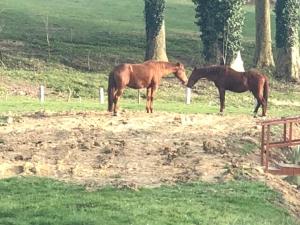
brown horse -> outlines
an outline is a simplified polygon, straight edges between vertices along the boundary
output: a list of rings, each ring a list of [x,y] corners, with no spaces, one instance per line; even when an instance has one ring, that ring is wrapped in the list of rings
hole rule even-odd
[[[256,106],[254,110],[254,115],[256,118],[257,111],[262,104],[262,116],[266,116],[267,105],[269,89],[269,82],[267,77],[263,74],[256,70],[251,70],[244,72],[238,72],[234,70],[227,66],[209,66],[211,67],[195,68],[189,78],[187,86],[191,88],[199,79],[204,78],[208,80],[213,81],[219,92],[220,104],[220,113],[222,114],[225,107],[225,91],[228,90],[234,92],[241,93],[249,90],[253,94],[257,101]]]
[[[179,63],[173,63],[158,61],[154,61],[150,60],[145,62],[141,64],[121,64],[117,66],[113,69],[109,75],[108,88],[108,112],[113,112],[116,116],[118,107],[118,101],[124,90],[126,86],[136,89],[147,88],[147,98],[146,109],[147,113],[153,112],[153,103],[154,95],[160,83],[161,78],[165,75],[172,73],[184,84],[186,84],[188,80],[186,76],[185,71],[183,64]]]

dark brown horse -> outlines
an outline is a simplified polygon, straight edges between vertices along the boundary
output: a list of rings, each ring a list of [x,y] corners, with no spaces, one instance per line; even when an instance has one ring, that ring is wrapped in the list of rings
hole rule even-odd
[[[268,96],[269,90],[269,84],[267,76],[254,69],[244,72],[238,72],[234,70],[227,66],[209,66],[211,67],[195,68],[189,78],[187,86],[191,88],[199,79],[204,78],[208,80],[213,81],[219,92],[220,104],[220,113],[222,114],[225,107],[225,91],[228,90],[234,92],[241,93],[249,90],[253,94],[257,101],[257,104],[254,110],[254,116],[256,116],[258,109],[262,104],[262,116],[266,116]]]
[[[161,78],[165,75],[172,73],[184,84],[186,84],[188,80],[186,76],[185,71],[183,64],[179,63],[173,63],[158,61],[154,61],[150,60],[145,62],[141,64],[122,64],[117,66],[113,69],[109,75],[108,88],[108,111],[113,112],[116,116],[118,107],[118,101],[124,90],[126,86],[132,88],[136,89],[147,88],[147,100],[146,107],[147,113],[153,112],[153,103],[154,95],[160,83]]]

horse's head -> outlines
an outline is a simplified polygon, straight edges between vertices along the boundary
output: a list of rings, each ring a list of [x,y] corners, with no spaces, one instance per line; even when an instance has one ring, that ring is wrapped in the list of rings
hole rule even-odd
[[[196,67],[195,66],[188,80],[187,87],[192,88],[197,81],[198,81],[201,77],[202,79],[201,74],[199,74]]]
[[[185,69],[183,64],[178,62],[177,64],[176,62],[176,65],[174,75],[181,81],[183,85],[186,85],[188,80],[187,75],[186,77]]]

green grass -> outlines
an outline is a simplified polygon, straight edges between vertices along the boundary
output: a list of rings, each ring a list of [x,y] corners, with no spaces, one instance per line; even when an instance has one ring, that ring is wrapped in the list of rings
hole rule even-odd
[[[252,143],[244,141],[245,142],[242,142],[241,154],[244,155],[246,155],[250,153],[254,152],[254,150],[255,150],[259,147],[254,143]]]
[[[280,196],[276,193],[260,183],[246,182],[233,182],[222,184],[209,184],[205,183],[183,184],[174,186],[149,189],[145,188],[135,191],[125,189],[105,188],[93,191],[86,191],[83,186],[72,185],[48,179],[28,178],[13,178],[0,181],[0,224],[10,225],[45,224],[66,225],[83,224],[87,225],[106,224],[160,224],[164,225],[171,224],[206,224],[223,225],[228,224],[235,225],[293,225],[297,223],[285,210],[279,207]]]
[[[37,98],[27,97],[9,96],[6,101],[4,97],[0,98],[1,103],[0,108],[0,115],[7,115],[8,112],[19,115],[26,113],[31,113],[39,111],[54,112],[79,111],[106,111],[107,107],[107,103],[103,104],[99,103],[98,99],[84,98],[78,99],[80,98],[71,98],[70,102],[67,101],[67,97],[61,98],[46,97],[45,103],[41,104]],[[159,98],[154,101],[154,111],[157,112],[162,111],[166,112],[187,113],[216,114],[219,112],[219,104],[218,99],[212,99],[211,101],[205,96],[195,96],[190,105],[185,105],[183,97],[171,100],[167,100]],[[253,101],[250,95],[240,99],[239,95],[235,95],[233,96],[228,96],[227,105],[228,105],[225,110],[225,115],[247,115],[252,116],[252,112],[254,108]],[[275,117],[299,115],[300,106],[289,106],[283,105],[281,106],[270,104],[268,114],[270,116]],[[129,94],[124,98],[120,98],[120,105],[121,109],[136,111],[145,111],[145,105],[146,101],[143,97],[140,104],[137,103],[137,98],[135,99],[132,97],[137,92],[131,92],[132,96]],[[245,104],[236,104],[236,101],[245,101]]]
[[[3,10],[0,14],[0,20],[4,26],[0,36],[0,40],[15,40],[23,42],[24,46],[18,48],[4,49],[4,62],[15,67],[34,67],[28,59],[36,58],[41,59],[47,59],[47,47],[44,21],[48,14],[49,19],[50,39],[52,55],[51,60],[60,63],[77,68],[87,69],[87,57],[90,53],[92,70],[105,71],[110,69],[115,63],[124,62],[143,62],[145,47],[145,37],[143,11],[143,1],[136,1],[124,0],[114,4],[109,0],[80,0],[74,1],[70,0],[62,1],[52,0],[48,1],[28,0],[24,1],[16,0],[1,0],[0,6]],[[167,4],[166,15],[167,47],[168,55],[171,60],[180,60],[190,67],[202,61],[200,53],[201,45],[198,28],[195,24],[195,7],[191,0],[169,0]],[[254,6],[245,6],[246,17],[243,41],[244,49],[243,53],[246,68],[251,67],[254,50],[255,28]],[[274,14],[271,21],[274,26]]]
[[[21,53],[15,52],[13,55],[37,58],[47,58],[47,47],[44,21],[47,15],[49,16],[50,39],[52,54],[52,60],[76,67],[87,68],[87,57],[89,51],[92,69],[103,71],[111,68],[112,63],[128,61],[143,61],[145,44],[143,9],[144,6],[142,1],[133,2],[129,0],[124,0],[115,4],[108,0],[97,0],[59,1],[55,0],[47,1],[30,0],[21,2],[18,0],[2,0],[0,6],[4,10],[0,15],[0,19],[5,26],[1,34],[2,39],[18,40],[25,43]],[[188,60],[192,55],[197,56],[199,52],[199,41],[197,35],[197,27],[193,24],[194,18],[193,13],[194,11],[192,2],[187,0],[179,2],[174,0],[169,2],[166,15],[166,21],[168,36],[169,55],[171,59],[181,59]],[[15,62],[7,62],[12,64],[16,66]],[[182,20],[177,20],[179,15]],[[126,13],[120,13],[126,9]]]
[[[19,83],[21,87],[24,80],[30,84],[37,89],[41,85],[46,86],[52,95],[68,95],[69,89],[71,89],[73,93],[73,97],[79,97],[77,96],[85,97],[94,98],[98,96],[99,90],[99,86],[107,88],[107,83],[106,76],[102,76],[104,74],[83,72],[62,66],[58,67],[59,68],[51,67],[45,68],[39,71],[34,72],[23,69],[17,69],[5,70],[0,68],[0,74],[1,74],[9,78],[13,84]],[[5,94],[6,90],[2,90],[2,94],[0,88],[0,96]]]

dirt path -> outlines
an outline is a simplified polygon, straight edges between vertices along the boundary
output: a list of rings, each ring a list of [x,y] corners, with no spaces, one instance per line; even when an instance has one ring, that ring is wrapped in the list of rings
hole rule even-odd
[[[163,184],[200,180],[214,182],[232,179],[237,176],[246,176],[252,179],[265,182],[270,186],[282,192],[293,213],[300,215],[300,196],[296,188],[277,177],[264,174],[259,165],[259,143],[260,127],[256,125],[256,120],[249,116],[186,115],[159,112],[151,115],[141,112],[124,112],[118,117],[113,117],[106,113],[94,113],[90,112],[70,115],[48,115],[38,114],[27,117],[22,117],[19,121],[0,127],[0,179],[17,175],[29,175],[44,176],[91,185],[111,185],[135,188],[142,186],[157,186]],[[243,153],[245,146],[252,146],[252,151],[248,154]]]

